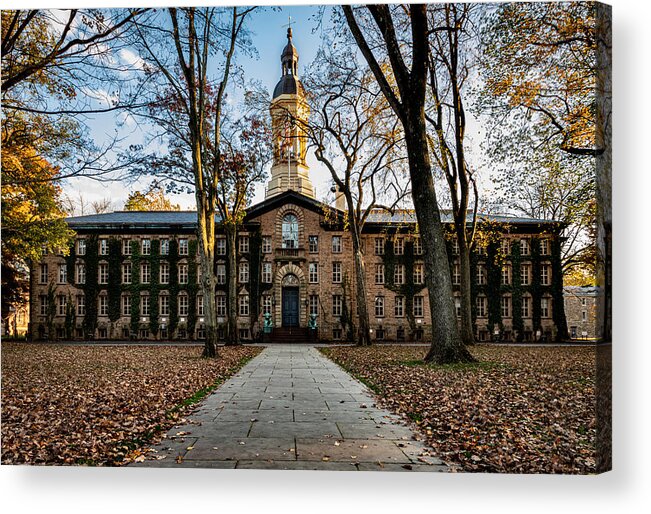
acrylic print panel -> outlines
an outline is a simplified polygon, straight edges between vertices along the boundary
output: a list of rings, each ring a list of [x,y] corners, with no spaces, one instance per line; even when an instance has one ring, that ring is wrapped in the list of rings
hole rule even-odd
[[[611,103],[610,8],[600,3],[538,3],[318,6],[157,9],[3,11],[3,223],[2,464],[293,470],[592,474],[610,470],[611,216]]]

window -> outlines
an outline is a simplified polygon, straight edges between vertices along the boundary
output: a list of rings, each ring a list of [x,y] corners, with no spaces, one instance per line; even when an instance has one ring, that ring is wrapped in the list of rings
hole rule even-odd
[[[66,304],[67,306],[66,297],[63,295],[57,295],[57,315],[60,316],[65,316],[66,314]]]
[[[291,213],[283,215],[282,224],[282,248],[298,248],[298,221],[297,216]]]
[[[48,306],[48,299],[47,295],[39,295],[40,315],[43,316],[47,316]]]
[[[216,242],[216,251],[217,255],[226,255],[226,238],[222,236],[218,236]]]
[[[333,328],[332,332],[332,336],[333,340],[341,340],[342,336],[342,330],[339,328]]]
[[[318,295],[310,295],[309,298],[309,315],[318,315],[318,307],[319,299]]]
[[[551,284],[551,265],[548,263],[543,263],[541,266],[541,285],[546,286],[552,285]]]
[[[413,244],[414,246],[414,254],[417,255],[422,255],[423,253],[422,241],[420,237],[416,237]]]
[[[459,255],[460,251],[458,241],[455,236],[455,238],[451,241],[452,254],[455,255]]]
[[[424,264],[422,263],[416,263],[414,264],[413,273],[413,283],[419,285],[424,283]]]
[[[65,284],[67,281],[67,265],[65,264],[59,264],[59,284]]]
[[[225,293],[221,292],[217,292],[219,293],[216,296],[216,312],[217,316],[223,317],[226,316],[226,297]]]
[[[506,296],[506,295],[501,297],[501,314],[502,318],[510,318],[512,315],[512,301],[511,296]]]
[[[531,264],[526,263],[522,263],[524,264],[521,264],[521,285],[525,286],[531,284]]]
[[[309,265],[309,271],[308,273],[309,283],[318,283],[319,279],[318,272],[318,263],[316,262],[310,262]]]
[[[48,264],[43,263],[41,264],[40,265],[40,271],[39,282],[42,284],[46,284],[48,281],[48,276],[49,272],[48,268]]]
[[[332,253],[341,253],[342,251],[342,240],[341,236],[332,236]]]
[[[520,242],[520,252],[522,256],[530,255],[530,243],[528,239],[521,239]]]
[[[527,295],[522,297],[522,317],[525,318],[529,318],[531,317],[532,307],[532,300],[531,296]]]
[[[582,320],[583,322],[587,321],[587,311],[583,310],[582,313]]]
[[[272,249],[272,240],[271,236],[263,236],[262,239],[262,253],[267,254],[271,253]]]
[[[263,316],[267,314],[272,314],[272,296],[267,294],[262,296],[262,312]]]
[[[122,316],[130,316],[131,314],[131,298],[129,294],[122,294],[121,297],[121,312]]]
[[[385,336],[385,332],[384,328],[380,327],[378,327],[376,331],[376,339],[379,340],[384,340]]]
[[[225,264],[221,263],[223,264],[217,264],[216,268],[216,272],[217,284],[225,284],[226,280],[226,268]]]
[[[414,296],[413,301],[413,313],[414,317],[423,317],[424,309],[424,297],[422,296]]]
[[[310,235],[308,239],[309,245],[309,252],[312,253],[318,253],[319,249],[319,239],[318,235]]]
[[[103,256],[108,255],[108,240],[106,239],[100,239],[99,242],[99,255]]]
[[[405,280],[405,265],[403,264],[396,264],[394,268],[394,282],[396,285],[400,285],[404,284]]]
[[[456,260],[453,264],[453,268],[452,281],[453,285],[459,285],[461,284],[461,280],[460,263]]]
[[[249,253],[249,236],[247,235],[242,235],[244,236],[239,236],[239,252],[242,253]]]
[[[375,238],[374,245],[374,254],[377,255],[384,255],[384,238]]]
[[[541,318],[550,318],[551,316],[551,307],[552,299],[549,297],[545,296],[541,298]]]
[[[77,303],[77,316],[85,316],[85,296],[83,295],[77,295],[76,299]]]
[[[204,316],[205,312],[204,301],[204,296],[200,294],[196,296],[196,312],[197,316]]]
[[[122,275],[122,283],[125,284],[131,284],[132,274],[132,267],[131,263],[123,263],[121,267]]]
[[[169,255],[169,239],[165,238],[164,239],[160,239],[160,255]]]
[[[476,301],[476,312],[477,317],[483,318],[486,317],[487,313],[487,298],[484,296],[477,296]]]
[[[181,284],[187,284],[188,282],[188,265],[187,263],[183,263],[178,265],[178,283]]]
[[[333,262],[332,265],[332,282],[335,283],[341,283],[342,281],[341,262]]]
[[[131,240],[129,239],[124,239],[123,237],[122,242],[122,255],[128,256],[132,254],[131,244]]]
[[[272,263],[270,262],[263,262],[262,265],[262,282],[265,283],[271,283],[272,281]]]
[[[395,317],[404,317],[404,306],[405,300],[403,296],[396,296],[395,298],[394,309],[394,313]]]
[[[404,253],[404,239],[402,238],[396,238],[394,241],[394,254],[397,255],[403,255]]]
[[[189,298],[187,294],[183,293],[182,293],[178,295],[178,315],[181,316],[188,316],[189,308]]]
[[[501,285],[511,285],[512,266],[510,264],[506,264],[502,266],[501,273]]]
[[[332,315],[336,317],[340,317],[342,314],[342,296],[340,295],[333,295],[332,300]]]
[[[141,251],[142,255],[150,255],[151,253],[151,240],[148,238],[146,238],[141,240]]]
[[[100,263],[98,268],[99,284],[108,284],[109,272],[108,263]]]
[[[108,314],[108,296],[104,295],[100,295],[98,298],[99,303],[98,310],[98,315],[101,316],[107,316]]]
[[[81,256],[86,254],[86,240],[84,239],[78,239],[77,242],[77,254]]]
[[[150,299],[149,295],[141,295],[140,300],[140,314],[143,316],[149,316],[150,314]]]
[[[486,274],[486,269],[485,265],[481,263],[477,265],[477,284],[480,285],[486,285],[487,281]]]
[[[500,246],[501,252],[504,255],[510,255],[511,253],[511,247],[510,240],[506,238],[502,238]]]
[[[169,316],[170,314],[170,298],[168,294],[167,294],[162,293],[159,297],[159,314],[162,316]]]
[[[477,254],[483,256],[487,256],[487,247],[483,245],[478,245],[477,250]]]
[[[375,269],[375,283],[378,284],[384,284],[385,279],[384,278],[384,264],[376,264]]]
[[[170,267],[169,263],[165,262],[161,262],[160,264],[159,275],[159,280],[160,284],[169,284],[170,276]]]
[[[240,340],[246,340],[250,339],[250,332],[248,328],[240,328],[238,331]]]
[[[249,263],[245,261],[239,263],[239,282],[242,283],[248,283],[249,279]]]
[[[151,270],[150,265],[148,262],[144,262],[142,263],[141,264],[141,283],[144,284],[149,284],[151,280]]]
[[[375,316],[378,317],[384,317],[384,297],[382,296],[378,296],[376,297],[375,298]]]
[[[189,242],[187,238],[181,238],[183,239],[179,239],[178,250],[178,254],[181,255],[187,256],[189,253]]]
[[[540,254],[544,256],[546,256],[550,255],[550,247],[549,240],[547,239],[541,239],[540,242]]]
[[[242,316],[248,316],[249,314],[249,295],[240,295],[239,298],[239,315]]]
[[[587,305],[587,301],[586,298],[581,298],[581,304],[582,306],[586,306]]]
[[[461,298],[458,294],[454,296],[454,301],[456,317],[459,318],[461,317]]]

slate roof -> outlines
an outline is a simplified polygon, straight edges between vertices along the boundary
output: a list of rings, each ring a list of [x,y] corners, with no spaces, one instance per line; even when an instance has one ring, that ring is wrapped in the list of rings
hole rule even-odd
[[[367,219],[367,223],[388,224],[411,223],[416,223],[416,215],[414,210],[409,209],[395,211],[394,213],[390,213],[383,210],[376,210],[371,212]],[[556,221],[505,215],[498,215],[478,213],[477,216],[478,220],[487,220],[495,222],[528,224],[557,223]],[[449,210],[441,210],[441,221],[448,224],[453,222],[452,212]],[[467,218],[468,223],[472,221],[472,213],[468,213]]]
[[[70,217],[65,219],[71,228],[137,228],[167,228],[171,227],[180,228],[192,228],[196,227],[196,211],[117,211],[117,212]],[[216,222],[221,219],[216,215]]]

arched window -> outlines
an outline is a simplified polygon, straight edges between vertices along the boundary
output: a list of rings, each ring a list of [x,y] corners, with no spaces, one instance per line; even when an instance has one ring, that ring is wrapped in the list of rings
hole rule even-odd
[[[282,223],[282,248],[298,248],[298,220],[295,214],[288,213],[284,215]]]

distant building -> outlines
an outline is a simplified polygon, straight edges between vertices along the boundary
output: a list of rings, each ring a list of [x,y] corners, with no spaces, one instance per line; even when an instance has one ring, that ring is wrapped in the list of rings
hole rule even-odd
[[[597,338],[597,306],[598,288],[593,286],[567,286],[563,288],[564,295],[565,313],[567,321],[568,332],[571,339],[593,340]]]
[[[30,317],[29,314],[29,306],[28,295],[24,295],[24,303],[20,304],[13,304],[9,306],[9,314],[2,321],[2,325],[1,332],[3,336],[17,337],[21,337],[26,335],[28,329]]]

